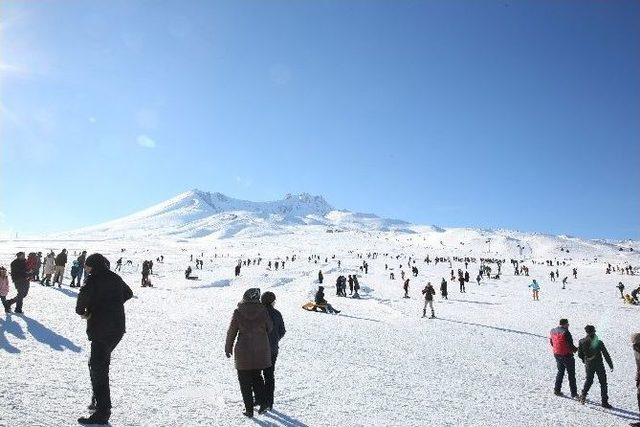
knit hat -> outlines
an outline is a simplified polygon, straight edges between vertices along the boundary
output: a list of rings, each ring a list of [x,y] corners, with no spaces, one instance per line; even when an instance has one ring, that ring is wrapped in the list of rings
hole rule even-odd
[[[263,293],[261,297],[261,302],[266,306],[271,306],[276,299],[275,293],[268,291],[264,293]]]
[[[259,303],[260,301],[260,293],[261,293],[259,288],[251,288],[246,291],[245,292],[242,299],[242,302]]]
[[[100,270],[110,270],[110,262],[103,255],[98,253],[94,253],[86,258],[85,265],[97,271]]]

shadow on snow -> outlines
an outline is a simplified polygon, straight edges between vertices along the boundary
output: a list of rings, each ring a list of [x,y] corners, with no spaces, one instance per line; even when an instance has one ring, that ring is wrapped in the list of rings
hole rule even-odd
[[[53,349],[57,351],[63,351],[66,349],[78,353],[83,349],[70,340],[48,328],[36,320],[25,316],[20,316],[26,323],[27,330],[37,341],[48,345]],[[20,339],[25,339],[25,333],[19,324],[13,320],[11,315],[7,315],[1,325],[2,329],[2,335],[0,335],[0,348],[10,353],[20,353],[19,349],[11,345],[6,338],[5,333],[13,335]]]
[[[1,327],[2,333],[0,336],[0,348],[8,352],[13,354],[20,353],[20,350],[9,343],[5,334],[10,334],[20,339],[24,339],[26,338],[23,330],[19,324],[12,319],[12,316],[7,314],[5,319],[2,319]]]
[[[436,320],[440,320],[455,323],[466,325],[482,327],[500,331],[504,332],[508,332],[531,336],[540,338],[547,339],[547,337],[540,335],[524,331],[514,330],[515,329],[504,328],[493,326],[476,323],[450,319],[442,318],[437,317]]]

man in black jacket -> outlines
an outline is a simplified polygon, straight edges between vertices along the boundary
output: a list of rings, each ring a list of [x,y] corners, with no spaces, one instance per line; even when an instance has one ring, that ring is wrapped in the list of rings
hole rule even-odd
[[[597,374],[601,390],[602,407],[607,408],[612,408],[608,401],[608,394],[606,373],[603,362],[603,356],[612,371],[613,365],[609,354],[603,342],[595,335],[595,327],[591,325],[586,325],[585,330],[587,336],[579,341],[578,350],[578,357],[582,360],[585,365],[586,371],[586,378],[580,398],[580,402],[584,404],[589,390],[594,381],[594,374]]]
[[[17,295],[13,298],[6,301],[6,306],[10,312],[11,308],[11,305],[16,304],[15,313],[23,313],[22,309],[23,305],[23,299],[27,296],[29,289],[29,273],[27,269],[25,254],[24,252],[17,252],[15,260],[10,263],[10,274],[15,287],[17,291]]]
[[[109,270],[109,261],[100,254],[91,254],[85,261],[86,280],[78,295],[76,312],[87,320],[87,332],[88,338],[91,342],[91,353],[89,361],[90,376],[95,402],[95,411],[90,417],[82,417],[77,420],[81,424],[107,424],[111,413],[111,405],[109,383],[109,369],[111,353],[120,341],[125,333],[125,318],[124,303],[133,296],[132,290],[117,274]]]
[[[276,299],[274,292],[264,292],[261,297],[261,301],[265,306],[270,317],[273,323],[273,329],[268,333],[271,350],[271,354],[272,366],[263,370],[265,385],[265,399],[264,406],[270,410],[273,406],[275,382],[274,375],[275,366],[278,355],[280,339],[284,337],[286,331],[282,315],[278,310],[273,307]]]

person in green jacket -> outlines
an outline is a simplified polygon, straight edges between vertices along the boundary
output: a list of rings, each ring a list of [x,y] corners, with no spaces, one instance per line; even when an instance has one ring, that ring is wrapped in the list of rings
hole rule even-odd
[[[603,362],[603,356],[612,371],[613,369],[613,364],[609,354],[604,344],[595,333],[596,331],[594,325],[585,325],[585,331],[588,335],[579,341],[578,350],[578,357],[582,360],[585,365],[586,373],[586,378],[580,398],[580,402],[584,404],[589,390],[594,381],[594,375],[598,375],[601,391],[601,400],[603,408],[612,408],[608,401],[608,393],[606,372]]]

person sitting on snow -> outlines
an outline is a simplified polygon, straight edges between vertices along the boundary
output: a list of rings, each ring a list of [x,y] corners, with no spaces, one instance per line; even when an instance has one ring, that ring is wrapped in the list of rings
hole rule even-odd
[[[319,286],[318,290],[315,296],[315,303],[323,312],[334,313],[340,313],[340,311],[332,307],[332,305],[328,303],[324,297],[324,286]]]

